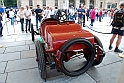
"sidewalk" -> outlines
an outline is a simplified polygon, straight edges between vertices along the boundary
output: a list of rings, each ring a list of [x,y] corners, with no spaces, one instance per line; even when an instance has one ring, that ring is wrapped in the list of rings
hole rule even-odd
[[[62,74],[55,71],[48,71],[49,77],[47,80],[47,82],[44,82],[40,77],[39,72],[37,67],[37,63],[35,60],[36,57],[35,48],[34,42],[31,41],[31,34],[29,33],[22,33],[20,28],[20,24],[18,24],[14,26],[15,28],[16,36],[13,31],[13,27],[8,23],[8,30],[7,32],[7,28],[5,25],[4,30],[3,37],[0,37],[0,44],[4,45],[2,46],[4,47],[0,48],[0,83],[115,83],[122,64],[123,59],[119,57],[117,53],[113,52],[114,49],[110,50],[108,50],[109,40],[111,38],[111,34],[102,34],[92,31],[86,27],[83,27],[83,29],[90,31],[90,32],[99,37],[102,43],[106,53],[106,55],[102,63],[101,64],[94,67],[92,67],[85,73],[81,75],[76,77],[72,77],[66,76]],[[94,27],[91,28],[93,29],[102,32],[111,32],[111,28],[107,22],[106,23],[106,18],[104,18],[101,23],[97,21],[94,23]],[[124,38],[123,38],[120,47],[124,52]],[[86,25],[90,25],[90,21],[86,21]],[[35,19],[31,22],[35,23]],[[115,43],[114,41],[113,47],[115,47]],[[9,34],[8,32],[9,30]]]

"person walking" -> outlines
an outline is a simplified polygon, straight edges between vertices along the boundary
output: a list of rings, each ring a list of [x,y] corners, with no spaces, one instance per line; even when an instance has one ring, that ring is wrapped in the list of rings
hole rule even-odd
[[[78,22],[82,27],[82,23],[85,21],[83,21],[84,19],[83,18],[85,17],[83,17],[85,13],[85,8],[84,10],[83,5],[80,5],[78,11],[77,9],[78,15]],[[84,24],[83,23],[83,25],[84,25]]]
[[[11,20],[11,25],[14,25],[14,12],[12,8],[11,8],[9,12],[10,22]]]
[[[37,10],[36,8],[34,12],[36,12],[34,14],[36,18],[36,30],[38,30],[38,20],[40,23],[43,17],[43,11],[40,7],[40,5],[37,5]]]
[[[19,17],[21,25],[21,30],[23,33],[24,29],[24,8],[22,6],[18,12],[17,13],[18,18]]]
[[[102,9],[99,9],[99,21],[100,23],[102,18],[103,12],[102,14]]]
[[[3,21],[2,16],[3,16],[1,10],[0,13],[0,37],[4,36],[2,34],[3,29],[2,22],[2,19]]]
[[[89,15],[90,9],[87,9],[86,12],[87,22],[89,18]]]
[[[116,48],[115,46],[114,52],[122,53],[123,51],[118,48],[121,42],[122,38],[122,36],[124,36],[124,16],[122,20],[123,20],[122,22],[119,26],[117,26],[119,23],[115,22],[113,18],[112,26],[113,26],[111,33],[113,34],[110,40],[109,50],[110,50],[114,47],[112,47],[113,42],[116,37],[117,36],[118,36],[117,39],[116,44]],[[114,16],[115,19],[115,15],[118,13],[123,13],[124,15],[124,3],[121,3],[120,6],[120,10],[115,13]],[[122,26],[120,26],[121,24],[122,24]],[[120,20],[118,21],[120,22]],[[120,15],[120,17],[121,17],[121,16]]]
[[[27,32],[27,25],[29,27],[28,30],[30,32],[31,18],[31,11],[28,6],[27,4],[26,7],[26,11],[25,9],[24,13],[26,20],[26,34]]]
[[[70,18],[73,22],[75,20],[74,17],[75,11],[73,5],[70,10]]]
[[[50,8],[48,5],[44,11],[45,17],[46,18],[50,18],[50,11],[51,13]]]
[[[93,6],[89,13],[91,21],[91,24],[89,25],[93,26],[94,20],[95,22],[96,14],[94,7]]]
[[[58,7],[55,7],[54,14],[54,18],[56,18],[56,15],[58,11]]]

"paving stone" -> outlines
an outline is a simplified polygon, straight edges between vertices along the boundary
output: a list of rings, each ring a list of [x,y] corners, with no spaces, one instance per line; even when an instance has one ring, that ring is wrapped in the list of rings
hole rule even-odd
[[[0,48],[0,54],[4,53],[5,49],[6,48]]]
[[[30,50],[28,51],[22,51],[21,54],[21,58],[27,58],[32,57],[36,57],[36,51],[34,50]]]
[[[10,53],[4,54],[0,54],[0,61],[6,61],[13,60],[20,59],[20,52],[16,52],[14,53]]]
[[[0,62],[0,73],[4,73],[4,72],[6,65],[7,62]]]
[[[22,59],[13,61],[8,61],[7,67],[5,72],[8,72],[21,70],[26,69],[33,68],[37,67],[37,63],[35,59],[36,58],[30,58],[26,59]]]
[[[5,83],[6,78],[7,74],[0,74],[0,83]]]
[[[31,40],[31,38],[27,37],[25,38],[16,38],[16,41],[20,41]]]
[[[26,33],[21,33],[17,35],[18,38],[22,38],[31,37],[31,35]]]
[[[13,37],[11,36],[7,36],[3,35],[3,37],[0,37],[0,41],[8,39],[11,39]]]
[[[34,44],[34,42],[30,40],[31,41],[26,41],[26,45],[29,44]]]
[[[23,45],[25,46],[21,46],[11,47],[6,48],[5,53],[12,52],[17,52],[22,51],[29,50],[29,46],[27,45]]]
[[[8,75],[6,83],[45,83],[40,77],[39,72],[37,68],[33,69],[25,70],[14,72],[12,72],[8,73]]]
[[[35,50],[35,44],[31,44],[33,45],[30,45],[30,50]]]
[[[114,52],[110,52],[106,53],[106,54],[102,62],[104,65],[113,63],[118,61],[122,61],[122,58],[118,57],[118,54]]]
[[[63,76],[58,77],[54,78],[55,77],[48,79],[48,82],[46,83],[82,83],[80,82],[85,83],[95,83],[97,82],[93,80],[88,74],[85,73],[79,76],[73,77],[63,75]]]
[[[25,41],[20,41],[22,42],[17,42],[9,43],[5,43],[4,42],[3,47],[7,47],[16,46],[20,46],[25,45]]]
[[[15,39],[5,39],[7,40],[2,40],[1,43],[10,42],[15,42]]]
[[[92,70],[87,71],[87,72],[93,79],[97,81],[97,83],[115,83],[115,81],[120,70],[121,64],[123,63],[119,62],[116,62],[118,63],[114,63],[103,67],[97,68],[95,68]]]
[[[7,82],[5,83],[82,83],[80,82],[87,83],[97,83],[91,78],[90,77],[90,76],[86,74],[86,73],[81,75],[77,77],[62,76],[54,78],[55,77],[51,78],[48,78],[46,82],[45,82],[41,79],[37,68],[35,69],[24,70],[22,71],[12,72],[8,73],[8,75]]]

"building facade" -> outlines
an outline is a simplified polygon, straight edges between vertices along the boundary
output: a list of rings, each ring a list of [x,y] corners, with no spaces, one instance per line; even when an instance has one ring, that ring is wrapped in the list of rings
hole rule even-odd
[[[18,7],[22,7],[21,6],[25,7],[25,5],[28,5],[32,8],[36,8],[37,3],[38,4],[42,7],[41,8],[48,6],[52,7],[65,8],[63,9],[70,7],[70,6],[74,6],[74,7],[78,8],[80,4],[83,4],[87,6],[88,8],[90,5],[94,5],[92,6],[104,9],[113,8],[119,7],[117,6],[119,5],[121,1],[124,1],[122,0],[17,0],[17,3]]]

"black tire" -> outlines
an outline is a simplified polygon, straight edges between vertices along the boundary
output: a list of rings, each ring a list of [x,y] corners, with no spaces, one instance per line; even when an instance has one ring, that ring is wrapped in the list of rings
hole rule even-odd
[[[31,32],[32,40],[34,43],[35,40],[34,32],[35,33],[34,31],[33,24],[31,24]]]
[[[40,48],[40,41],[38,39],[35,43],[36,53],[36,61],[39,61],[38,56],[40,56],[40,50],[39,52]]]
[[[97,46],[98,44],[103,50],[103,46],[100,40],[97,36],[94,35],[94,40],[96,44],[97,42]],[[93,65],[93,66],[98,65],[102,62],[103,58],[103,56],[100,56],[99,60],[96,60],[95,58]]]
[[[95,57],[95,51],[93,45],[87,40],[83,38],[74,38],[64,43],[63,46],[60,48],[60,51],[62,52],[62,54],[60,58],[60,65],[61,65],[61,68],[60,69],[61,69],[61,71],[65,74],[69,76],[77,76],[81,74],[82,74],[87,71],[92,65],[94,61],[94,57]],[[70,53],[74,55],[71,55],[71,58],[73,59],[72,57],[74,57],[74,58],[79,58],[79,57],[74,57],[76,55],[76,56],[82,56],[82,54],[80,54],[87,51],[90,54],[88,55],[88,60],[87,59],[85,59],[85,57],[84,57],[85,55],[81,58],[81,60],[79,59],[79,63],[81,61],[81,65],[82,67],[79,68],[78,69],[75,69],[77,66],[75,66],[74,70],[72,70],[73,68],[70,68],[70,70],[66,68],[71,66],[71,65],[74,65],[74,64],[72,64],[72,61],[76,61],[76,62],[73,63],[77,63],[78,62],[78,60],[76,61],[76,59],[75,59],[71,61],[71,59],[70,60],[66,60],[67,57],[69,56],[68,53],[65,52],[68,50],[68,48],[69,48],[75,44],[81,44],[87,46],[88,48],[83,49],[83,51],[81,51],[81,53],[77,55],[77,54],[74,54],[74,52],[73,53]],[[70,65],[66,67],[65,63],[66,64],[67,61],[67,65],[69,63],[69,61],[71,61],[71,65]],[[82,63],[83,60],[86,60]],[[84,65],[83,65],[84,62]],[[84,53],[85,54],[85,53]],[[84,58],[84,59],[83,59]]]
[[[47,72],[46,67],[46,61],[44,51],[43,44],[39,42],[39,48],[37,49],[38,51],[38,59],[39,59],[38,63],[38,67],[41,78],[45,80],[46,81]]]

